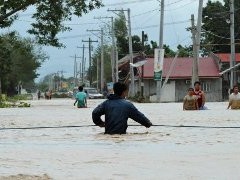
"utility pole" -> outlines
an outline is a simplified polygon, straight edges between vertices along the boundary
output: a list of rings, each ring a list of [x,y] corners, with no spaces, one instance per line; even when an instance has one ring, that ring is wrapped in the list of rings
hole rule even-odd
[[[100,91],[103,92],[104,86],[104,32],[102,27],[101,30],[86,30],[92,32],[97,31],[101,33],[101,38],[100,36],[101,42],[101,57],[100,66]],[[97,71],[97,83],[99,87],[99,71]],[[98,66],[99,64],[97,61],[97,68],[99,68]],[[99,69],[96,69],[98,70],[99,70]],[[98,60],[99,62],[99,59]]]
[[[201,35],[202,19],[203,4],[203,0],[199,0],[198,15],[197,25],[196,30],[196,57],[192,60],[194,61],[193,63],[194,65],[193,70],[194,68],[192,80],[193,81],[192,83],[196,82],[194,81],[199,81],[199,59],[200,43]]]
[[[124,9],[118,10],[107,10],[110,11],[127,11],[128,19],[128,31],[129,47],[129,51],[130,63],[133,64],[133,54],[132,41],[131,26],[131,13],[129,8],[126,10],[122,10]],[[134,76],[134,69],[133,69],[134,67],[130,65],[130,75],[131,79],[130,88],[130,96],[132,96],[132,98],[135,94]]]
[[[230,68],[234,67],[236,63],[235,54],[235,29],[234,31],[235,25],[235,19],[234,10],[235,12],[234,7],[234,0],[230,0],[230,26],[231,42],[231,51]],[[234,84],[236,81],[236,77],[234,71],[234,69],[231,69],[230,75],[230,88],[232,89],[234,85]]]
[[[0,76],[0,96],[2,93],[2,82],[1,84],[2,81]]]
[[[198,63],[197,58],[198,60],[197,55],[197,49],[196,36],[197,32],[196,27],[194,23],[195,19],[194,21],[194,14],[192,14],[191,17],[191,31],[192,35],[193,47],[193,60],[192,73],[192,77],[191,84],[192,82],[192,87],[194,86],[194,82],[197,81],[198,77]]]
[[[74,88],[76,86],[77,82],[77,57],[75,53],[74,60]]]
[[[103,37],[104,35],[103,28],[101,28],[101,66],[100,81],[100,89],[102,94],[104,90],[104,75],[105,71],[104,70],[104,37]]]
[[[144,65],[142,65],[141,68],[141,77],[140,86],[141,92],[140,90],[141,93],[140,94],[143,99],[144,95]],[[142,32],[142,51],[144,54],[145,46],[145,34],[143,30]]]
[[[76,48],[81,48],[83,50],[82,53],[82,75],[81,73],[82,79],[82,85],[84,82],[84,66],[85,52],[85,48],[86,48],[84,44],[83,45],[82,47],[78,47]]]
[[[89,74],[90,78],[89,76],[90,88],[92,84],[92,64],[91,49],[91,44],[94,42],[99,42],[97,41],[91,40],[91,38],[88,39],[90,40],[82,40],[82,42],[88,42],[89,44]]]
[[[134,64],[133,63],[133,51],[132,42],[131,27],[131,19],[130,14],[130,10],[129,7],[127,11],[128,13],[128,29],[129,33],[128,34],[129,38],[128,36],[129,40],[129,47],[130,63]],[[130,89],[131,87],[130,96],[132,96],[132,98],[135,94],[134,75],[134,71],[133,66],[130,66],[130,70],[131,84]]]
[[[159,49],[163,49],[163,38],[164,22],[164,12],[165,0],[161,0],[161,8],[160,23],[160,29],[159,44]],[[161,88],[162,80],[158,80],[157,83],[157,92],[156,90],[157,98],[157,102],[160,102],[161,90]]]
[[[116,57],[117,52],[116,51],[115,33],[114,26],[114,19],[111,15],[110,17],[106,16],[107,17],[95,17],[95,19],[111,19],[111,30],[112,46],[111,62],[112,68],[112,80],[114,83],[118,81],[118,61]],[[107,11],[111,11],[113,10],[109,10]]]
[[[116,64],[116,82],[120,81],[119,80],[119,76],[118,65],[118,59],[119,61],[118,56],[118,51],[116,46],[116,52],[115,50],[116,55],[115,59],[116,57],[116,62],[115,60]]]
[[[76,87],[77,83],[77,58],[81,58],[82,57],[77,57],[76,53],[74,56],[69,56],[72,58],[74,58],[74,74],[73,72],[74,76],[74,87]]]

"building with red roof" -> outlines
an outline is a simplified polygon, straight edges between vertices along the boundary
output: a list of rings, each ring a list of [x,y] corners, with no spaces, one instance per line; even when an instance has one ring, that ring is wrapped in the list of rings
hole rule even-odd
[[[161,97],[161,102],[178,102],[182,101],[184,97],[187,93],[188,88],[191,87],[192,70],[193,62],[193,57],[180,57],[178,58],[164,58],[163,65],[163,75]],[[206,95],[207,101],[221,101],[228,98],[229,81],[223,80],[227,77],[229,79],[228,74],[221,75],[220,72],[221,72],[229,67],[230,58],[230,54],[212,54],[208,57],[204,57],[199,59],[199,78],[202,85],[202,89]],[[154,101],[156,97],[157,88],[156,87],[156,82],[154,79],[154,58],[147,58],[143,54],[139,54],[134,56],[133,62],[136,63],[140,61],[146,60],[146,62],[143,67],[144,67],[143,77],[144,87],[144,96],[149,97]],[[119,60],[119,80],[126,81],[126,78],[129,78],[129,57],[127,56]],[[140,81],[142,67],[134,68],[136,77],[135,89],[135,93],[140,92],[141,85]],[[240,63],[240,54],[236,54],[236,61]]]
[[[163,86],[161,94],[161,102],[177,102],[182,101],[187,92],[188,88],[191,87],[192,69],[193,62],[193,58],[189,57],[182,58],[164,58],[163,69],[163,82]],[[202,88],[206,95],[207,101],[222,101],[222,79],[220,74],[219,64],[214,58],[210,57],[206,57],[204,58],[200,58],[199,63],[199,77],[202,84]],[[144,66],[144,96],[148,97],[156,95],[156,81],[154,81],[154,58],[147,58],[147,61]],[[136,86],[139,87],[139,85]]]
[[[218,63],[220,71],[222,72],[222,83],[223,95],[223,99],[228,99],[229,93],[228,95],[228,90],[230,87],[230,75],[231,71],[227,70],[230,68],[231,54],[229,53],[223,53],[213,54],[212,52],[211,57]],[[240,84],[240,68],[238,65],[237,67],[233,69],[234,75],[235,73],[234,84]],[[240,53],[236,53],[235,56],[236,64],[240,64]]]

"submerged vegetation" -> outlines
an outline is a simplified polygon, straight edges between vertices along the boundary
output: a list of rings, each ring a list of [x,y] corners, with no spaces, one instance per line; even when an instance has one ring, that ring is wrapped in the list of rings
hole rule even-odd
[[[6,95],[2,94],[0,97],[0,108],[14,108],[18,107],[20,108],[27,107],[31,107],[31,104],[30,104],[24,101],[28,100],[28,96],[26,95],[18,95],[11,97],[7,97]]]

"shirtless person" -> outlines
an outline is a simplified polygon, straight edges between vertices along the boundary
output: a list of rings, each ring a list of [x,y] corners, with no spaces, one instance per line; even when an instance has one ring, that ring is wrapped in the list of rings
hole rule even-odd
[[[229,109],[231,106],[231,109],[240,109],[240,95],[238,86],[234,86],[233,88],[233,92],[229,97],[229,104],[227,109]]]
[[[197,80],[194,84],[194,94],[197,98],[197,101],[199,110],[203,110],[207,108],[203,105],[205,105],[205,95],[203,91],[201,89],[201,83],[198,81]]]
[[[188,94],[184,97],[183,106],[183,110],[198,110],[198,107],[197,98],[194,94],[194,90],[193,88],[189,88],[188,90]]]

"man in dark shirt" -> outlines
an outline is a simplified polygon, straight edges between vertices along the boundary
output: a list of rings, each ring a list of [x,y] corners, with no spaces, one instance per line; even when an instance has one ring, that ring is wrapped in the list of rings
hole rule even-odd
[[[128,118],[130,118],[144,126],[148,128],[153,125],[152,124],[148,118],[147,118],[140,112],[138,110],[133,104],[125,100],[125,98],[128,92],[128,88],[126,84],[120,83],[118,82],[113,85],[114,94],[111,94],[106,101],[101,104],[93,110],[92,115],[93,122],[98,126],[103,127],[105,127],[105,134],[126,134],[126,131],[128,126],[127,124]],[[102,121],[101,116],[105,114],[105,122]]]

